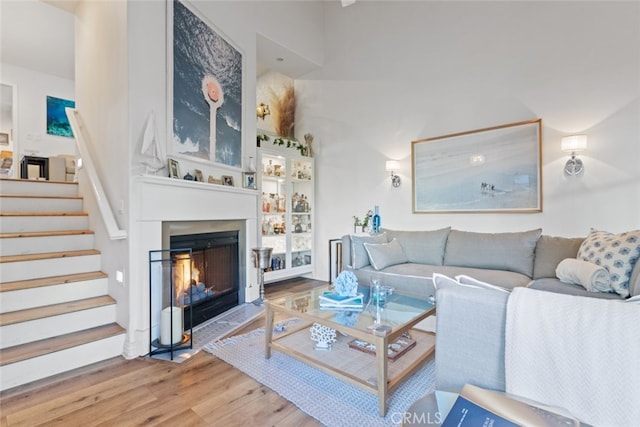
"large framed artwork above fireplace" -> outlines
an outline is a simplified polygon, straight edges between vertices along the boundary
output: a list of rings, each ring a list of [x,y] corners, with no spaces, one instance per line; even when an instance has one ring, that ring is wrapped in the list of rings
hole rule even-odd
[[[193,305],[202,306],[205,317],[216,311],[235,305],[256,300],[259,296],[256,273],[251,255],[251,249],[257,245],[257,190],[222,186],[207,183],[152,176],[137,176],[133,178],[132,207],[132,226],[130,236],[130,270],[131,284],[129,288],[129,320],[128,337],[123,356],[131,358],[147,354],[149,329],[159,325],[149,325],[149,298],[148,251],[171,248],[172,240],[185,242],[189,245],[193,244],[192,237],[183,237],[190,235],[200,235],[207,239],[218,233],[226,242],[229,233],[237,235],[237,249],[230,249],[225,253],[216,252],[212,257],[237,256],[237,270],[233,272],[231,281],[237,281],[237,290],[228,290],[226,284],[216,283],[220,300],[212,304],[203,304],[203,300],[196,301]],[[199,280],[216,295],[213,282],[223,279],[211,277],[209,287],[203,280]],[[194,325],[199,322],[194,318]]]

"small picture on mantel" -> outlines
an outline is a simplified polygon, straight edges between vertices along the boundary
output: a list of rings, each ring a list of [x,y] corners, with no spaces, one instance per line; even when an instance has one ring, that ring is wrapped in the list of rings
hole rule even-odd
[[[179,168],[179,163],[177,160],[173,159],[168,159],[169,173],[169,177],[172,178],[176,178],[180,180],[181,176]]]
[[[224,175],[222,177],[223,185],[228,186],[234,186],[234,180],[232,176]]]
[[[202,171],[198,169],[195,169],[195,181],[202,182],[204,182],[204,179]]]
[[[256,189],[256,173],[254,172],[244,172],[243,175],[243,187],[245,188],[252,189]]]

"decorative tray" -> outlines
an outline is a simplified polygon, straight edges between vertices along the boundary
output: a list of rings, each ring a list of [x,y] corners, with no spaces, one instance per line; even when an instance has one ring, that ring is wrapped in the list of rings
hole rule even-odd
[[[387,356],[389,360],[394,361],[416,345],[416,341],[407,336],[401,336],[388,345]],[[354,339],[348,343],[349,347],[368,354],[375,355],[376,353],[376,349],[375,345],[358,339]]]

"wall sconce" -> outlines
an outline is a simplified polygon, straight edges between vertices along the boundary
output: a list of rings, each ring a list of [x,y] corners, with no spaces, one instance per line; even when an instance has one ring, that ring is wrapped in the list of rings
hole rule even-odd
[[[268,105],[263,103],[260,103],[257,107],[257,117],[260,118],[264,120],[265,116],[269,115],[270,114],[270,110]]]
[[[394,173],[399,169],[399,165],[398,161],[388,160],[385,165],[385,170],[391,174],[391,178],[392,184],[395,187],[399,187],[401,182],[401,180],[399,176]]]
[[[576,152],[585,150],[587,146],[587,135],[572,135],[561,138],[561,149],[562,151],[571,153],[571,158],[566,163],[564,168],[565,174],[572,176],[577,175],[583,172],[584,168],[583,161],[576,157]]]

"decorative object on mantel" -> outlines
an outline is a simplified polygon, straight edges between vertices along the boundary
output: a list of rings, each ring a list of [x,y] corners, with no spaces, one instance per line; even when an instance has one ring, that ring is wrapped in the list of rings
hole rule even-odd
[[[256,182],[256,173],[254,172],[243,172],[243,186],[244,188],[253,189],[257,189]]]
[[[336,330],[327,326],[318,323],[314,323],[310,329],[311,340],[316,341],[315,349],[320,350],[331,350],[332,344],[336,339]]]
[[[208,179],[208,183],[213,184],[219,185],[223,185],[222,179],[216,178],[212,177],[214,176],[209,175]]]
[[[177,160],[173,159],[169,158],[171,159],[168,159],[168,167],[169,177],[172,178],[180,179],[180,172],[179,163]]]
[[[294,134],[296,101],[294,88],[292,84],[290,84],[285,87],[282,96],[278,97],[272,90],[272,102],[274,113],[274,131],[279,136],[287,138],[292,138]]]
[[[193,181],[194,180],[194,176],[192,175],[188,172],[187,173],[183,178],[185,180]]]
[[[314,139],[312,134],[311,133],[307,133],[303,135],[306,143],[306,155],[309,157],[313,157],[313,150],[312,146],[313,140]]]
[[[222,184],[226,186],[234,186],[234,180],[232,176],[227,175],[223,175],[222,178]]]
[[[154,111],[150,111],[144,130],[140,152],[140,163],[145,166],[145,173],[154,175],[166,167],[166,157],[164,145],[159,143],[156,134],[156,124]]]

